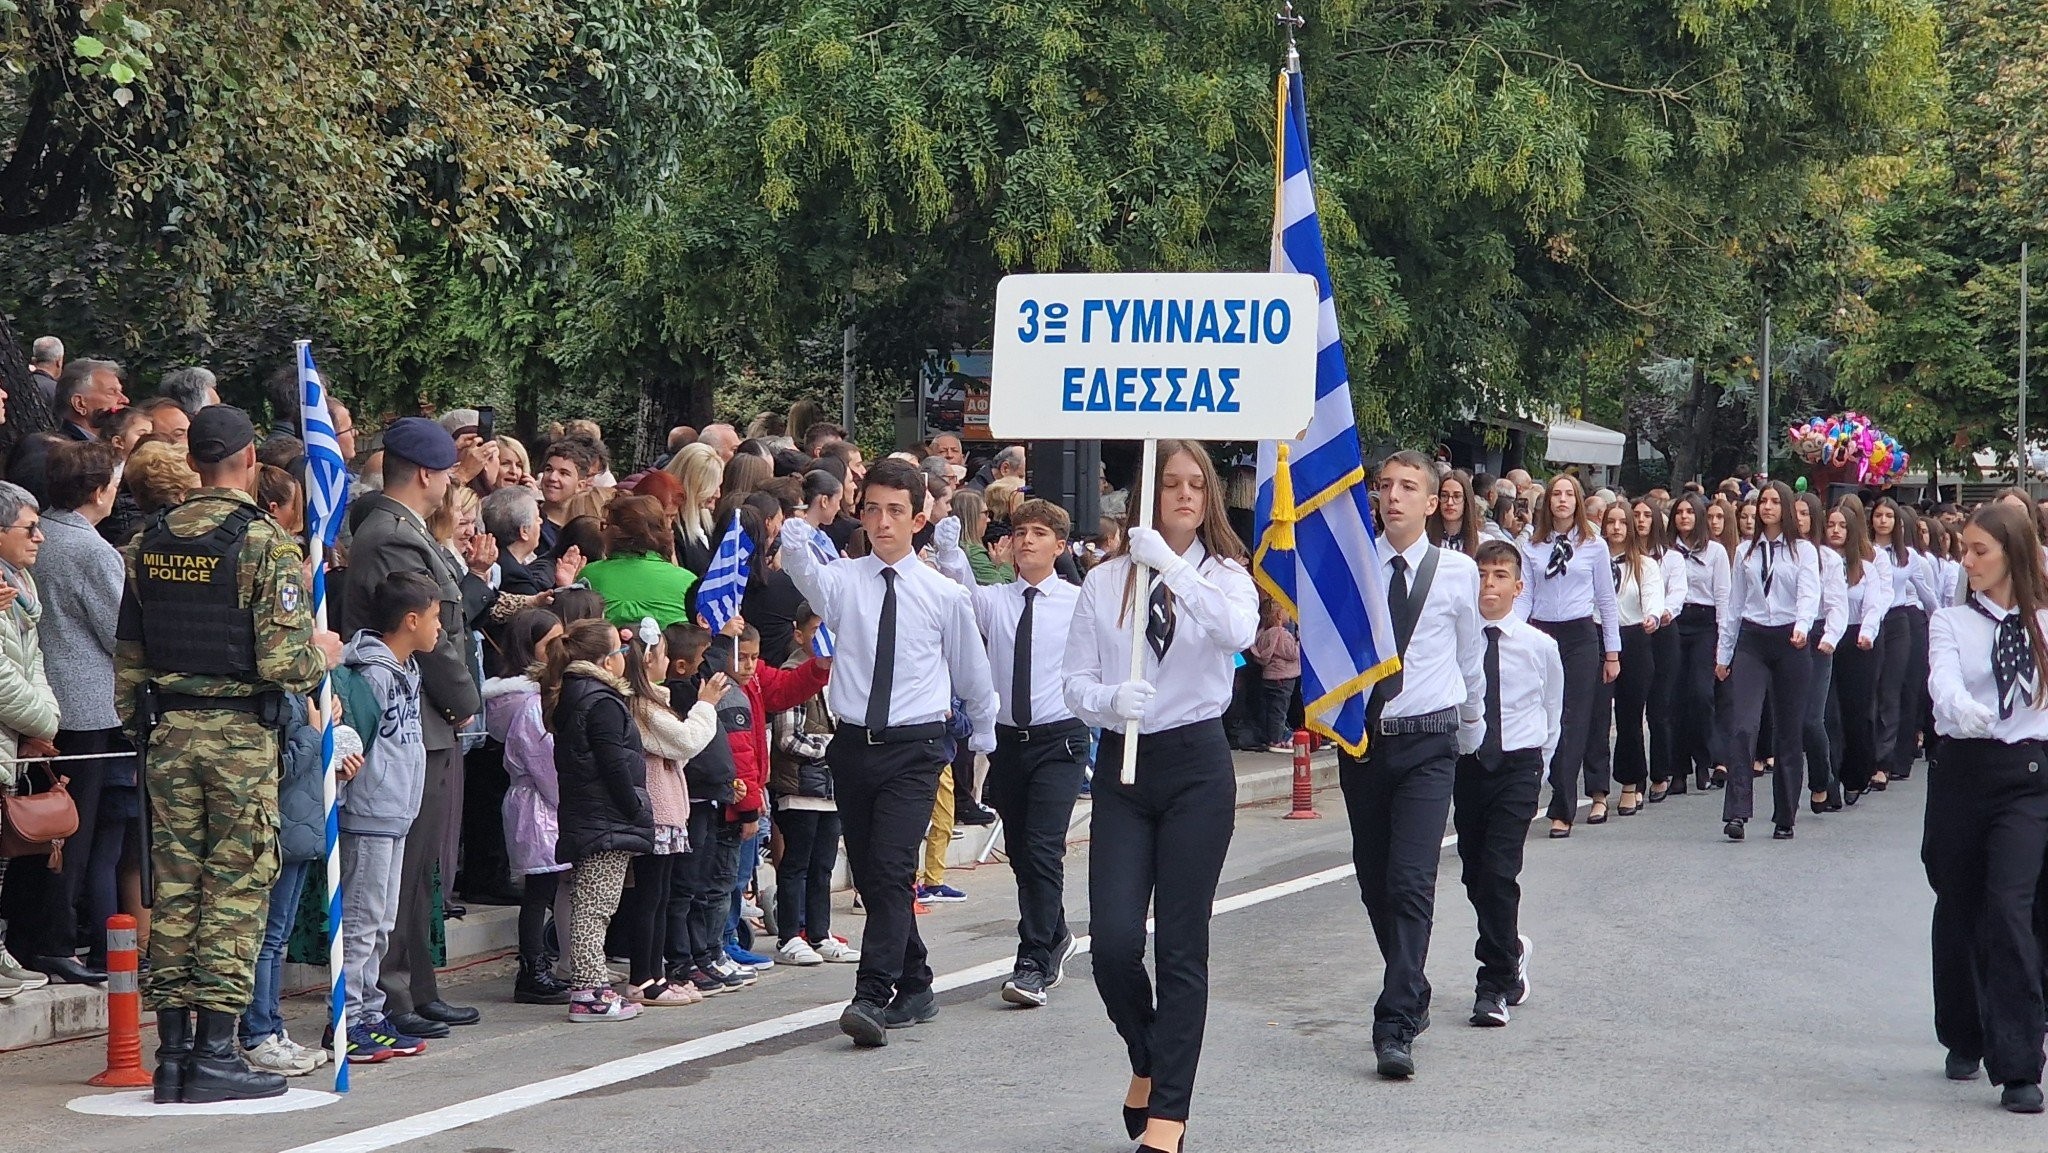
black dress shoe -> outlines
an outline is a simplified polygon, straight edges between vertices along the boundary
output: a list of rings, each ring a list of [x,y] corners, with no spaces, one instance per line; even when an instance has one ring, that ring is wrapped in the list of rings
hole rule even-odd
[[[886,1008],[883,1016],[886,1027],[892,1029],[905,1028],[934,1020],[940,1011],[933,991],[928,989],[916,994],[906,995],[899,994]]]
[[[2007,1110],[2015,1113],[2038,1114],[2044,1112],[2044,1099],[2042,1090],[2037,1083],[2015,1081],[2005,1084],[2001,1096],[2001,1106]]]
[[[888,1043],[887,1028],[884,1018],[885,1010],[883,1006],[861,1001],[854,1001],[843,1011],[839,1021],[840,1030],[851,1038],[858,1047],[869,1048],[885,1047]]]
[[[1398,1038],[1386,1038],[1375,1042],[1374,1046],[1377,1060],[1377,1072],[1381,1077],[1391,1079],[1404,1079],[1412,1077],[1416,1073],[1411,1041]]]
[[[993,824],[997,819],[997,814],[992,810],[980,804],[970,803],[969,805],[956,807],[955,818],[956,825],[988,826]]]
[[[444,905],[444,919],[464,919],[468,911],[466,906],[458,904]]]
[[[1773,836],[1773,840],[1787,840],[1794,839],[1795,834],[1793,827],[1787,826],[1774,827]]]
[[[1959,1057],[1953,1053],[1949,1053],[1945,1060],[1945,1076],[1951,1081],[1967,1081],[1977,1079],[1980,1069],[1980,1062],[1975,1059],[1968,1059]]]
[[[1134,1108],[1126,1105],[1122,1107],[1123,1120],[1129,1137],[1135,1141],[1145,1132],[1149,1119],[1149,1108]]]
[[[1724,826],[1723,832],[1730,840],[1737,841],[1743,840],[1745,836],[1745,822],[1738,818],[1727,822]]]
[[[72,956],[57,957],[37,956],[31,967],[61,983],[88,985],[102,984],[108,980],[107,972],[88,967]]]
[[[418,1015],[442,1024],[460,1026],[477,1024],[480,1020],[480,1011],[473,1007],[454,1006],[442,1001],[436,1000],[417,1006],[415,1011]]]
[[[449,1037],[451,1030],[447,1024],[424,1017],[417,1012],[406,1012],[389,1015],[389,1023],[392,1028],[405,1035],[424,1039],[437,1039]]]

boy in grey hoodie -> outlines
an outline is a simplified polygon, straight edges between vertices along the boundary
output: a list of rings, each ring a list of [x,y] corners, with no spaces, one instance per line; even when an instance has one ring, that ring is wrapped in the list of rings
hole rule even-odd
[[[420,716],[420,677],[414,654],[435,649],[441,629],[439,584],[419,572],[393,572],[375,588],[366,618],[374,627],[357,632],[344,650],[344,668],[370,690],[380,714],[377,725],[362,732],[366,744],[361,765],[341,786],[339,823],[343,885],[342,920],[348,1061],[372,1063],[425,1051],[425,1041],[398,1033],[388,1021],[378,980],[396,917],[405,840],[420,807],[425,782],[426,756]]]

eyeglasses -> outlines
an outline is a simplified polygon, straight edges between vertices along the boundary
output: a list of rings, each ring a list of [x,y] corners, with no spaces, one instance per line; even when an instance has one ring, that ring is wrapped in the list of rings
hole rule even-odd
[[[32,539],[44,535],[39,519],[24,525],[10,525],[0,529],[0,531],[23,531]]]

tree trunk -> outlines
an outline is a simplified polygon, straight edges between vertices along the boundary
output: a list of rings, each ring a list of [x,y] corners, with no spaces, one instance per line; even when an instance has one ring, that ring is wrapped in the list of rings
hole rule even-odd
[[[1706,461],[1701,446],[1711,443],[1715,412],[1719,399],[1719,389],[1704,370],[1696,365],[1692,382],[1685,404],[1685,411],[1689,418],[1689,433],[1677,438],[1671,459],[1671,483],[1676,486],[1698,478]]]
[[[55,429],[57,422],[54,411],[30,379],[30,371],[21,340],[17,337],[6,314],[0,311],[0,385],[6,393],[4,424],[0,424],[0,470],[4,470],[17,443],[33,433]]]

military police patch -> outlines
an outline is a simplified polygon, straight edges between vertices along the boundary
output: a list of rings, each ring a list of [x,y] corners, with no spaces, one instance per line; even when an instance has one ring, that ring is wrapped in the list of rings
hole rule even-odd
[[[285,580],[280,586],[278,595],[281,608],[286,613],[296,612],[300,605],[301,597],[300,588],[295,580]]]

